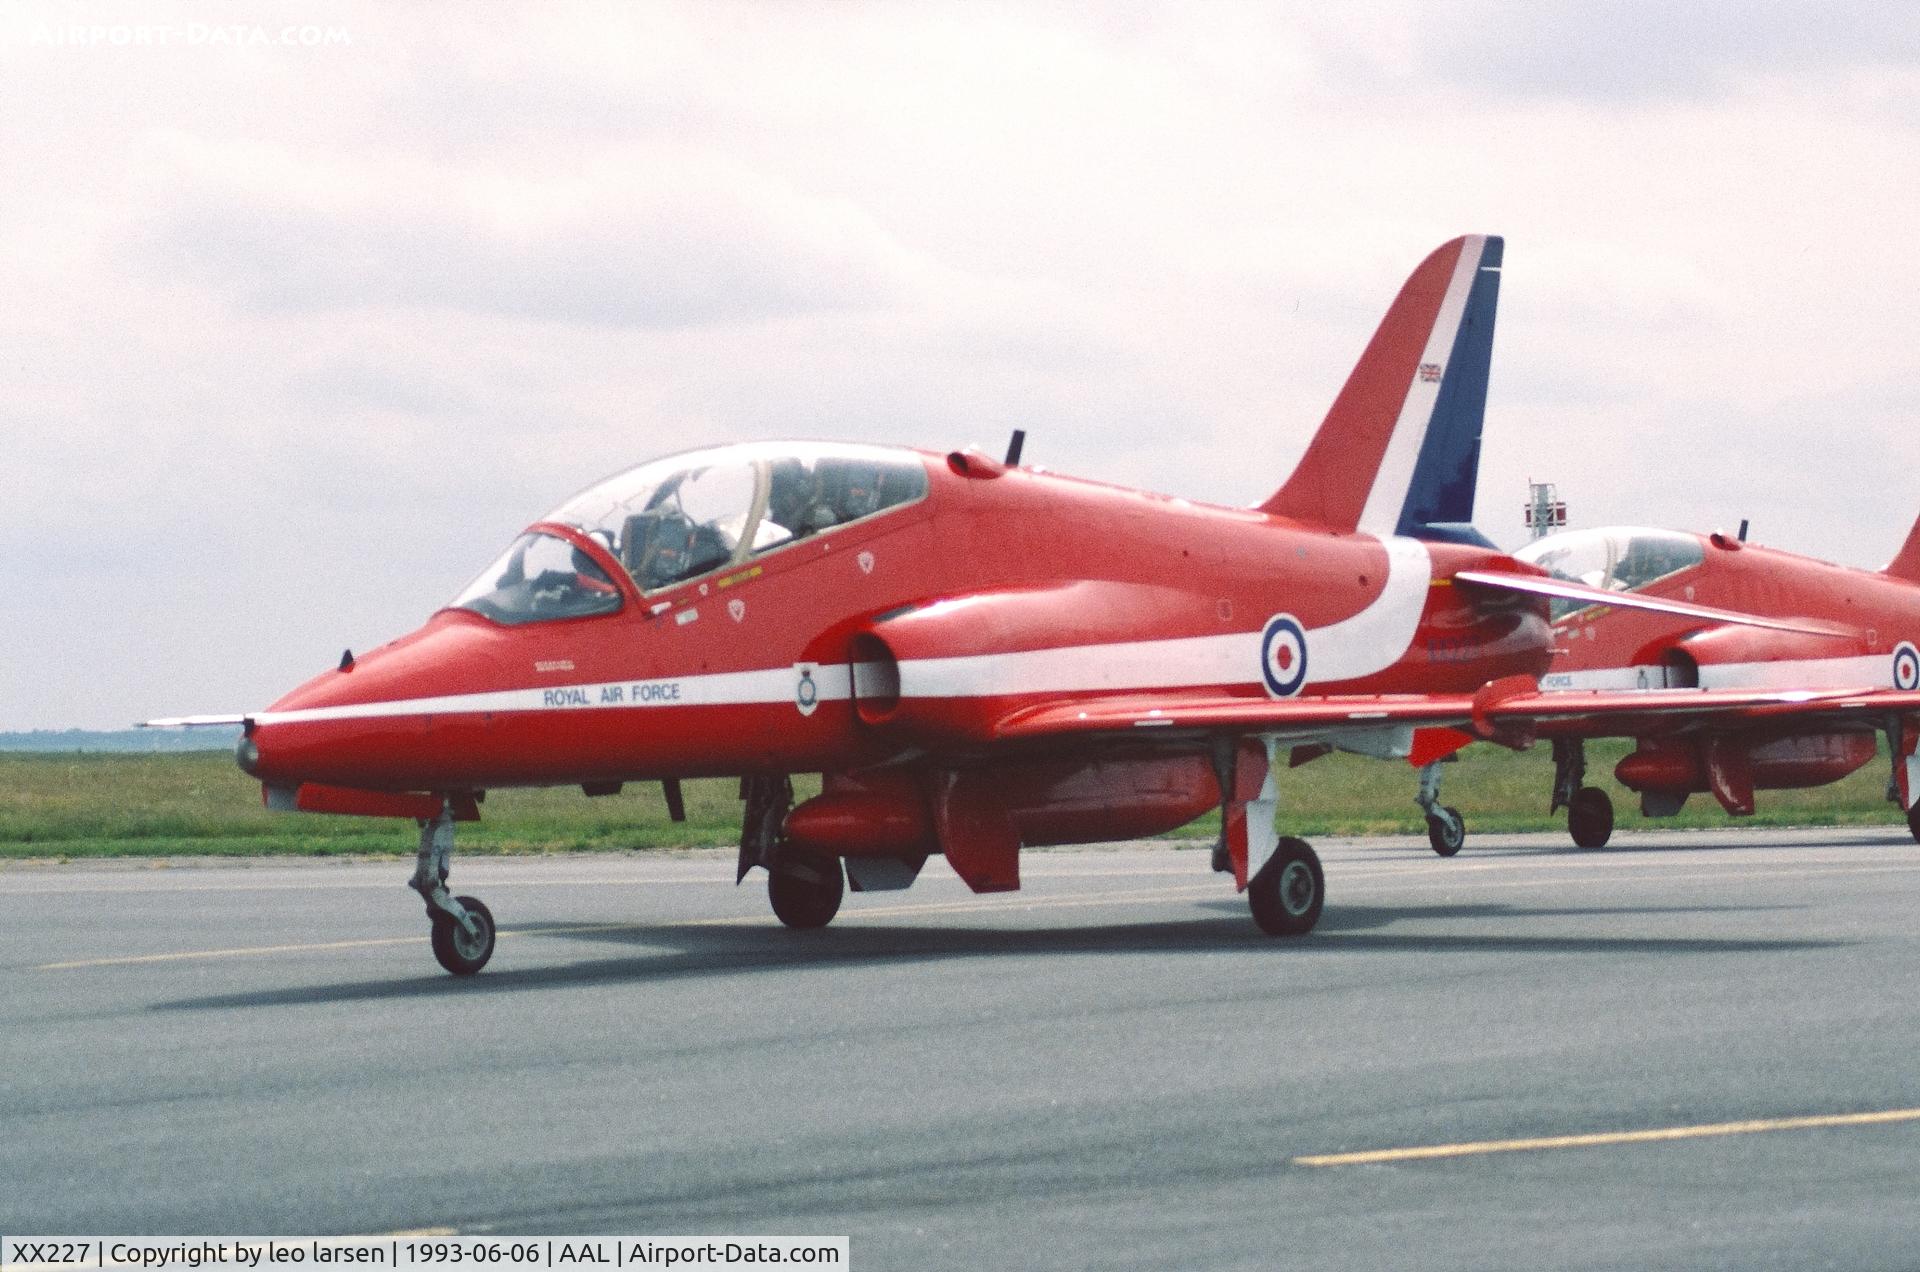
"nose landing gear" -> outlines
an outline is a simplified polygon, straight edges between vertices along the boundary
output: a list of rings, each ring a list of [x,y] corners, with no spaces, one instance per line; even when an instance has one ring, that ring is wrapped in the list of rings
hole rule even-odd
[[[463,896],[451,899],[466,912],[466,924],[445,912],[432,912],[431,943],[436,959],[444,969],[455,975],[471,975],[478,972],[490,960],[496,937],[494,922],[488,908],[474,897]]]
[[[1443,858],[1456,855],[1464,844],[1466,836],[1464,820],[1456,808],[1439,804],[1440,776],[1440,761],[1435,761],[1420,768],[1420,783],[1416,801],[1425,815],[1430,845],[1435,853]]]
[[[447,971],[458,976],[470,976],[480,971],[491,957],[496,941],[495,925],[489,909],[473,896],[452,897],[446,887],[454,836],[454,818],[451,801],[444,801],[438,815],[422,823],[416,870],[409,884],[424,899],[431,927],[431,945],[437,961]]]

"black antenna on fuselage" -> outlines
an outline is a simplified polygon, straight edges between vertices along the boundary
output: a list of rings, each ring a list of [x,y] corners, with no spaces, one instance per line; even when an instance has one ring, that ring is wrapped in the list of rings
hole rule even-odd
[[[1024,429],[1014,429],[1012,434],[1004,461],[1007,466],[1011,467],[1019,464],[1026,434]]]

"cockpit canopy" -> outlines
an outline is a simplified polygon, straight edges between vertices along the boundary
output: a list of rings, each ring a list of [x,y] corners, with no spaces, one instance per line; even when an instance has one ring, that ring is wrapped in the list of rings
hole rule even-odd
[[[1518,559],[1541,567],[1557,578],[1608,591],[1633,591],[1702,562],[1705,554],[1698,538],[1682,532],[1634,527],[1611,527],[1558,533],[1537,540],[1512,554]],[[1585,602],[1555,598],[1551,609],[1554,620],[1585,607]]]
[[[452,603],[453,607],[468,609],[492,620],[509,625],[611,613],[621,608],[621,590],[589,554],[557,535],[528,532],[517,539],[497,562],[481,575]]]
[[[929,489],[923,460],[909,452],[853,444],[741,444],[689,453],[643,464],[587,489],[542,520],[572,526],[602,543],[644,593],[654,591],[784,548],[810,536],[922,499]],[[453,603],[505,623],[590,615],[618,608],[617,593],[609,607],[590,583],[564,588],[547,558],[571,553],[592,569],[579,575],[612,586],[602,570],[560,538],[535,532],[523,537]]]

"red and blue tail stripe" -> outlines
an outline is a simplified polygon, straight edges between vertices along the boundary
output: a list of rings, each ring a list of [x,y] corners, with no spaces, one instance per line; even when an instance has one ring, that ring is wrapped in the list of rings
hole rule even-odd
[[[1486,543],[1471,524],[1504,242],[1497,236],[1471,235],[1451,241],[1432,253],[1406,281],[1291,477],[1261,510],[1332,529],[1435,540]]]

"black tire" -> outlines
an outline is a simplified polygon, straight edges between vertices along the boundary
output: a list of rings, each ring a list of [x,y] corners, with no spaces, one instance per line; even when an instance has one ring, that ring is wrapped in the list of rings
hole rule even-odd
[[[783,924],[794,929],[814,929],[826,926],[836,915],[846,890],[843,866],[838,858],[794,855],[781,861],[770,871],[768,894],[773,911]]]
[[[1464,821],[1456,808],[1444,807],[1426,818],[1430,845],[1435,853],[1443,858],[1455,856],[1464,844],[1466,836]]]
[[[1611,800],[1605,791],[1595,787],[1580,787],[1568,804],[1568,829],[1574,843],[1584,849],[1599,849],[1609,841],[1614,824],[1614,812]]]
[[[1911,836],[1920,843],[1920,803],[1916,803],[1907,813],[1907,822]]]
[[[470,936],[463,927],[447,914],[435,910],[432,917],[431,945],[436,959],[445,970],[457,976],[470,976],[479,972],[489,961],[496,945],[496,931],[493,917],[485,905],[473,897],[462,896],[454,899],[475,918],[479,930],[477,935]]]
[[[1275,853],[1248,885],[1247,894],[1253,918],[1262,931],[1271,936],[1303,936],[1312,930],[1321,914],[1324,898],[1324,875],[1317,854],[1305,841],[1295,838],[1281,838]]]

